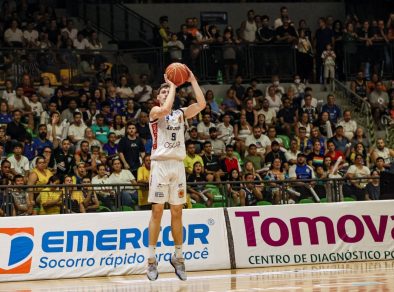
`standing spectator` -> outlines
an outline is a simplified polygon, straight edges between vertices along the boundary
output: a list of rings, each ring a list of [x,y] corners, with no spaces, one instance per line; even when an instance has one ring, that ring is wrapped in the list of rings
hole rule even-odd
[[[286,43],[291,44],[295,44],[297,41],[297,33],[293,26],[290,25],[290,22],[288,18],[284,18],[283,21],[283,25],[276,28],[277,41]]]
[[[138,168],[137,182],[140,183],[149,184],[151,165],[151,159],[149,154],[145,155],[145,156],[143,160],[143,164],[142,166]],[[145,188],[140,188],[138,191],[138,205],[139,205],[141,209],[150,209],[151,207],[151,203],[148,203],[148,190]]]
[[[247,20],[243,21],[241,24],[240,32],[242,40],[246,42],[253,43],[256,39],[256,35],[257,27],[255,19],[255,14],[254,10],[249,10],[247,13]]]
[[[16,95],[16,92],[14,88],[12,80],[5,80],[5,89],[2,94],[2,99],[6,100],[9,104],[11,100],[12,101],[12,103]]]
[[[316,32],[314,42],[316,50],[316,78],[318,82],[323,83],[321,82],[322,74],[322,60],[321,56],[327,45],[328,44],[333,44],[334,40],[333,30],[326,26],[328,25],[327,24],[326,19],[322,16],[319,20],[319,27]]]
[[[299,36],[297,48],[297,71],[300,75],[300,77],[304,82],[307,81],[311,81],[311,77],[313,70],[313,50],[312,45],[309,38],[306,35],[304,30],[300,28],[299,32]]]
[[[369,88],[368,88],[366,80],[365,80],[363,71],[358,71],[355,80],[351,81],[350,88],[353,92],[354,92],[359,96],[365,100],[366,100],[368,95],[369,95]],[[357,100],[353,97],[352,101],[353,101],[354,104]]]
[[[182,55],[183,57],[182,51],[184,50],[184,46],[182,42],[178,40],[177,35],[178,34],[172,33],[169,41],[167,44],[168,49],[170,56],[171,62],[181,62],[182,60]]]
[[[280,17],[276,19],[275,18],[274,24],[274,28],[276,29],[281,26],[283,25],[283,21],[285,18],[289,19],[288,8],[286,6],[282,6],[280,9]]]
[[[56,173],[62,181],[66,175],[72,175],[74,167],[75,167],[75,160],[71,150],[70,151],[71,145],[70,140],[68,139],[64,139],[61,144],[61,147],[56,148],[54,154],[56,165]]]
[[[381,115],[386,112],[389,102],[389,98],[387,92],[383,91],[383,85],[381,81],[376,82],[376,88],[372,91],[369,97],[369,103],[371,104],[371,108],[375,122],[379,129],[381,129],[383,125],[380,121]]]
[[[143,158],[145,154],[145,149],[141,138],[137,137],[137,132],[135,124],[128,124],[126,127],[126,136],[122,138],[119,142],[118,147],[118,151],[120,159],[126,170],[130,170],[133,174],[137,174],[137,171],[140,166],[140,157]]]
[[[323,75],[325,84],[331,84],[333,79],[335,78],[335,68],[336,62],[335,64],[336,55],[332,48],[331,44],[330,43],[326,45],[325,50],[326,51],[323,51],[321,56],[324,68],[324,73]]]
[[[166,16],[161,16],[159,20],[160,26],[159,33],[162,40],[163,53],[164,52],[168,52],[168,43],[170,40],[170,29],[168,23],[168,17]]]
[[[151,134],[149,128],[149,117],[147,113],[145,112],[141,112],[138,119],[138,124],[137,122],[136,127],[138,134],[138,135],[142,140],[145,145],[150,138],[151,140]]]
[[[224,33],[223,38],[222,57],[224,62],[225,78],[227,83],[229,83],[233,80],[237,80],[238,69],[236,45],[237,41],[233,38],[231,31],[225,29]],[[231,75],[230,77],[230,73],[231,71]],[[242,93],[241,98],[243,95]]]

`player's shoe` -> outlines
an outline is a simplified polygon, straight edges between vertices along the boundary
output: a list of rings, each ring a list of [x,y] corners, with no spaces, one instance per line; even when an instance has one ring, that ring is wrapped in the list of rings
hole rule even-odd
[[[154,261],[150,262],[149,260],[151,259],[148,259],[147,276],[150,281],[154,281],[157,280],[158,276],[158,270],[157,268],[158,264],[155,258]]]
[[[176,258],[175,254],[171,256],[170,262],[172,266],[173,266],[175,270],[175,274],[177,275],[180,280],[185,281],[187,280],[187,277],[185,269],[184,258]]]

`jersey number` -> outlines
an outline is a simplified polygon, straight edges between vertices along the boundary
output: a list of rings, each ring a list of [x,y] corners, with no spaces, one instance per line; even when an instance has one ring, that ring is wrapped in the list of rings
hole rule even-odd
[[[172,133],[171,139],[172,141],[176,141],[176,133]]]

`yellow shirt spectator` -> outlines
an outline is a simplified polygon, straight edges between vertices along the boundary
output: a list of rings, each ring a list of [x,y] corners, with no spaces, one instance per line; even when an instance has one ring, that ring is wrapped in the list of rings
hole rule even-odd
[[[142,183],[148,183],[150,178],[150,170],[148,170],[144,165],[138,168],[137,177],[137,182]],[[148,203],[148,191],[147,187],[142,187],[142,188],[138,190],[138,201],[140,206],[148,205],[151,203]]]
[[[40,215],[60,214],[62,201],[62,192],[60,191],[53,190],[50,188],[44,188],[40,193],[40,203],[41,207],[40,210]],[[56,202],[57,200],[58,204],[52,204]],[[46,206],[49,204],[51,206]]]

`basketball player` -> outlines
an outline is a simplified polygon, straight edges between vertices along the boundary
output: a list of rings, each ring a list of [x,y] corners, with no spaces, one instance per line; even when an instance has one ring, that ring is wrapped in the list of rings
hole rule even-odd
[[[206,102],[203,94],[195,77],[188,68],[189,74],[189,78],[187,81],[191,83],[197,102],[185,108],[181,108],[177,110],[172,109],[176,91],[176,85],[167,79],[166,74],[164,77],[166,82],[160,86],[157,98],[161,106],[154,106],[150,113],[150,128],[152,136],[153,144],[151,155],[151,168],[148,201],[152,203],[152,213],[149,225],[149,252],[147,274],[148,280],[155,281],[158,277],[157,263],[155,255],[156,246],[160,230],[160,226],[165,202],[170,203],[171,219],[171,227],[175,248],[175,254],[171,256],[170,263],[174,267],[175,272],[179,279],[184,281],[187,279],[182,251],[183,236],[182,211],[183,206],[186,202],[186,177],[183,161],[186,155],[185,146],[185,123],[186,119],[192,118],[205,108]]]

